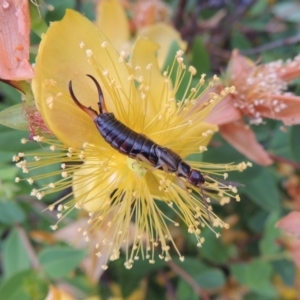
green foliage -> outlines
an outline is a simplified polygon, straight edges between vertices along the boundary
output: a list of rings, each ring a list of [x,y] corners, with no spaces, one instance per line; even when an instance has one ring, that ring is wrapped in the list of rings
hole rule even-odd
[[[261,254],[267,257],[268,255],[272,255],[277,253],[280,251],[280,247],[277,243],[277,240],[279,237],[280,232],[278,228],[276,228],[276,223],[279,221],[280,217],[277,211],[272,211],[268,217],[265,223],[264,234],[259,244]]]
[[[4,278],[7,279],[11,277],[21,271],[26,270],[30,268],[30,261],[28,253],[23,250],[27,248],[25,246],[19,231],[13,230],[5,240],[3,244],[3,250],[2,254],[3,260],[3,264]]]
[[[36,300],[45,299],[47,292],[47,283],[41,275],[41,274],[33,270],[28,270],[26,271],[18,272],[13,276],[3,282],[0,287],[0,299],[15,300],[20,300],[18,299],[27,300]]]
[[[5,126],[15,129],[20,130],[26,130],[28,129],[28,125],[23,115],[23,105],[21,104],[17,104],[12,106],[11,106],[6,109],[1,111],[0,114],[0,123]]]
[[[204,44],[202,40],[198,37],[196,37],[193,43],[191,64],[195,67],[199,75],[204,73],[205,74],[209,73],[211,68],[210,63],[210,59]]]
[[[233,31],[232,36],[231,45],[232,49],[247,49],[251,47],[251,45],[247,38],[243,35],[240,31],[236,30],[237,31]]]
[[[74,270],[86,255],[85,251],[81,250],[74,249],[69,247],[53,246],[54,247],[49,247],[45,249],[39,253],[39,260],[45,272],[50,278],[54,279],[63,277],[67,276],[70,272]]]
[[[195,282],[201,287],[208,289],[219,288],[224,286],[225,282],[225,277],[222,271],[216,268],[212,268],[196,259],[188,257],[186,257],[184,261],[181,264],[179,260],[174,260],[175,263],[192,277]]]
[[[290,137],[290,146],[293,156],[296,161],[300,163],[300,142],[299,138],[300,130],[300,125],[296,125],[292,127]]]
[[[30,300],[31,299],[29,294],[27,293],[25,285],[25,281],[28,275],[32,271],[25,271],[27,272],[23,272],[19,273],[12,277],[8,280],[3,283],[0,288],[0,298],[4,299],[13,300],[22,299],[26,300]]]
[[[13,202],[3,200],[5,201],[0,201],[0,222],[6,225],[11,225],[20,223],[24,221],[26,217],[25,218],[25,214],[18,204],[18,203]]]
[[[42,34],[45,33],[48,27],[44,19],[41,15],[41,11],[39,6],[32,2],[30,2],[30,14],[31,26],[31,30],[40,37],[41,37]]]
[[[276,293],[275,289],[271,281],[272,269],[271,264],[260,259],[255,259],[249,263],[245,263],[233,264],[231,267],[231,271],[235,279],[240,283],[244,285],[257,294],[258,298],[260,296],[271,297],[275,297]]]
[[[298,23],[300,20],[300,11],[299,13],[300,6],[298,2],[296,1],[284,1],[286,2],[279,3],[274,6],[273,11],[273,12],[277,17],[282,19],[286,21],[294,22]]]
[[[230,258],[232,254],[233,249],[229,245],[225,245],[222,241],[222,240],[216,237],[214,233],[207,229],[203,231],[203,236],[205,239],[205,243],[203,247],[199,248],[199,252],[202,258],[206,261],[206,260],[210,262],[211,264],[220,265],[225,264]]]
[[[136,261],[134,266],[138,266],[133,268],[129,270],[124,268],[124,262],[122,259],[115,262],[110,265],[112,274],[115,282],[120,285],[123,297],[127,297],[137,288],[140,283],[141,279],[154,272],[160,270],[166,266],[166,262],[161,260],[157,256],[154,264],[150,264],[142,260]],[[131,278],[130,282],[127,278]]]
[[[289,298],[278,288],[278,278],[285,287],[297,293],[297,269],[289,254],[276,223],[297,204],[291,193],[299,188],[299,184],[292,184],[294,179],[299,177],[300,151],[300,125],[282,128],[282,123],[276,120],[267,120],[261,125],[251,127],[258,141],[272,156],[275,164],[266,167],[255,164],[244,172],[229,173],[229,180],[236,183],[241,196],[241,202],[232,202],[223,206],[211,202],[215,212],[230,225],[229,229],[221,230],[219,239],[211,230],[203,229],[201,234],[206,240],[201,248],[196,247],[194,238],[182,227],[174,231],[180,252],[185,256],[184,262],[179,260],[175,251],[171,263],[156,257],[153,265],[141,259],[134,262],[133,268],[129,270],[124,268],[125,257],[122,253],[119,260],[110,263],[108,270],[103,273],[97,263],[99,258],[85,250],[79,250],[72,246],[57,242],[49,228],[57,219],[53,212],[43,212],[47,205],[29,196],[32,188],[40,188],[61,178],[59,165],[46,166],[41,170],[34,170],[31,174],[52,173],[52,177],[40,181],[29,187],[22,182],[17,185],[14,181],[16,176],[22,176],[11,160],[19,152],[44,151],[35,143],[20,144],[20,140],[29,136],[27,123],[23,116],[23,106],[20,92],[0,81],[0,241],[2,272],[0,278],[0,299],[11,300],[35,300],[46,299],[50,285],[61,286],[67,285],[76,291],[76,299],[86,299],[92,296],[98,296],[102,299],[113,297],[127,298],[142,287],[146,300],[163,299],[194,300],[199,299],[199,290],[212,299],[224,298],[224,291],[235,288],[246,290],[246,294],[241,296],[244,300],[285,299],[296,299],[297,294]],[[299,34],[300,7],[298,1],[252,1],[253,5],[247,8],[246,1],[219,1],[220,6],[209,6],[213,1],[187,1],[185,7],[179,9],[178,5],[186,1],[166,1],[172,8],[172,19],[189,45],[183,57],[186,65],[192,65],[198,70],[192,84],[198,83],[201,73],[207,74],[207,78],[224,74],[233,49],[238,49],[256,62],[266,63],[278,59],[286,60],[298,54],[300,50],[299,44],[290,42]],[[68,8],[75,8],[93,20],[97,17],[93,1],[51,0],[46,3],[39,1],[39,8],[30,0],[31,34],[31,58],[33,63],[41,37],[51,23],[61,19]],[[220,134],[216,134],[208,146],[208,151],[189,157],[194,160],[216,163],[238,163],[249,160],[224,140]],[[171,46],[163,70],[169,70],[179,46],[175,41]],[[90,258],[95,269],[89,273],[81,266],[85,257]],[[289,86],[288,91],[300,95],[299,79]],[[61,226],[74,223],[77,213],[73,213],[61,222]],[[177,214],[168,207],[162,209],[166,216],[175,219]],[[45,195],[46,203],[53,203],[58,199],[57,195]],[[177,90],[176,98],[180,99],[184,96],[185,88]],[[183,83],[189,82],[190,74],[187,70],[182,79]],[[26,101],[33,102],[32,95],[28,95]],[[282,171],[287,164],[291,170]],[[158,203],[159,207],[168,206],[164,203]],[[23,82],[29,88],[30,82]],[[245,125],[250,121],[245,118]],[[63,196],[68,193],[62,190]],[[118,291],[116,296],[115,285]]]
[[[269,211],[276,211],[280,209],[280,194],[275,181],[274,175],[269,169],[263,168],[259,174],[253,179],[248,183],[246,188],[244,188],[244,193],[254,202],[262,208]]]

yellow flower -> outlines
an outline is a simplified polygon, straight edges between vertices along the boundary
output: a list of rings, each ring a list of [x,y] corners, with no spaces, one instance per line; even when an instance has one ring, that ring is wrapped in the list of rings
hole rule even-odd
[[[189,232],[195,236],[198,246],[202,246],[201,228],[205,226],[222,228],[227,226],[213,213],[208,201],[212,200],[217,201],[222,205],[229,202],[230,198],[240,200],[235,187],[215,178],[218,175],[226,177],[228,171],[245,169],[247,163],[222,165],[191,161],[187,161],[192,167],[204,173],[205,183],[198,187],[189,184],[186,180],[164,171],[164,167],[156,168],[143,160],[130,158],[114,149],[102,138],[92,119],[73,102],[68,87],[70,80],[77,99],[85,106],[97,110],[98,97],[95,84],[86,74],[93,75],[102,87],[106,106],[109,112],[113,112],[116,118],[130,128],[149,137],[156,143],[170,149],[183,157],[204,151],[213,133],[217,131],[217,127],[203,121],[211,109],[233,89],[228,87],[219,94],[207,94],[204,85],[204,76],[194,85],[195,68],[183,65],[182,52],[178,52],[169,71],[161,75],[155,56],[157,45],[146,38],[139,39],[134,48],[129,62],[115,50],[102,33],[84,17],[76,12],[68,10],[63,20],[52,24],[42,40],[36,62],[33,89],[38,108],[53,136],[34,136],[35,141],[49,144],[48,152],[21,154],[14,157],[18,167],[29,174],[27,180],[31,185],[38,179],[60,174],[61,179],[39,189],[33,189],[32,194],[41,199],[46,195],[73,186],[73,191],[49,206],[50,210],[57,209],[58,222],[51,229],[56,229],[65,215],[75,209],[88,211],[89,219],[85,228],[78,228],[88,242],[94,242],[97,249],[107,246],[109,256],[98,251],[97,256],[105,255],[103,268],[107,268],[106,261],[119,258],[120,248],[125,249],[126,259],[125,267],[130,268],[134,260],[141,257],[153,264],[155,248],[160,245],[161,259],[170,260],[171,244],[179,256],[183,259],[172,238],[170,227],[185,223]],[[60,162],[62,170],[48,174],[30,177],[31,170],[49,165]],[[189,74],[190,80],[181,99],[176,99],[176,92],[182,88],[182,78],[185,73]],[[93,241],[93,236],[100,227],[103,233],[102,240]],[[170,77],[173,73],[176,77],[173,89]],[[212,86],[218,78],[214,78],[207,86]],[[166,207],[172,214],[164,214]],[[134,221],[134,231],[130,225]],[[128,245],[133,240],[133,246]]]
[[[140,36],[149,38],[160,46],[159,50],[157,54],[157,58],[160,68],[164,65],[166,59],[172,43],[176,42],[180,48],[180,49],[185,50],[187,46],[186,42],[182,40],[179,32],[172,26],[168,24],[166,18],[163,17],[167,12],[166,4],[160,1],[145,1],[145,0],[132,3],[129,12],[133,19],[132,21],[137,30],[133,33],[131,38],[131,25],[125,10],[119,0],[101,0],[97,7],[97,17],[96,24],[107,37],[117,50],[121,51],[130,52],[134,40]]]

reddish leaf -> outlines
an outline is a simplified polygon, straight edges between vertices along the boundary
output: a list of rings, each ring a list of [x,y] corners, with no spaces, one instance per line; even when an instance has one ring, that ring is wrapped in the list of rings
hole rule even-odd
[[[34,74],[31,66],[28,60],[29,58],[29,45],[30,21],[28,1],[16,1],[18,0],[10,1],[0,0],[0,29],[1,27],[0,36],[0,78],[8,80],[23,80],[32,78]]]
[[[277,223],[277,227],[278,227],[282,229],[288,233],[294,236],[298,239],[300,239],[300,212],[295,211],[293,212],[292,212],[283,218]]]

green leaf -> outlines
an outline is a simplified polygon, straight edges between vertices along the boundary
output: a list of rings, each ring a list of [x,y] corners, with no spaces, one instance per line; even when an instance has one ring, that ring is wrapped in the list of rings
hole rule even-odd
[[[0,186],[0,201],[8,201],[13,200],[17,191],[19,191],[19,186],[18,188],[14,182],[2,182]]]
[[[6,83],[2,82],[0,82],[0,88],[1,94],[4,98],[5,99],[5,103],[14,104],[19,104],[21,101],[21,95],[18,90]],[[0,104],[2,104],[1,101]]]
[[[269,147],[269,151],[275,154],[276,155],[281,156],[288,159],[293,159],[290,142],[290,128],[293,129],[293,127],[291,127],[286,130],[289,132],[285,132],[277,128],[272,132],[272,138],[270,141]]]
[[[11,300],[36,300],[45,299],[49,288],[49,282],[47,282],[45,278],[42,274],[37,271],[33,270],[29,270],[27,271],[23,271],[16,274],[7,280],[1,282],[0,293],[0,299]]]
[[[35,149],[39,147],[39,145],[35,142],[25,144],[25,145],[21,144],[21,139],[25,137],[26,139],[29,135],[23,131],[18,131],[14,130],[4,127],[6,129],[0,131],[0,153],[3,152],[10,152],[11,154],[11,159],[14,153],[27,151],[30,149]]]
[[[3,181],[8,180],[10,181],[14,179],[18,172],[18,169],[14,166],[1,166],[0,173],[0,179]]]
[[[202,74],[206,74],[210,72],[210,59],[206,49],[202,41],[198,36],[194,41],[193,43],[192,50],[192,59],[191,63],[197,70],[198,75]]]
[[[12,153],[10,152],[1,152],[1,148],[0,151],[0,168],[2,168],[2,165],[12,161]]]
[[[177,288],[177,299],[184,300],[198,300],[199,298],[199,297],[195,292],[191,286],[184,280],[181,277],[180,279]]]
[[[171,44],[164,66],[161,70],[170,72],[175,58],[176,52],[181,49],[179,45],[175,40]],[[176,99],[179,100],[183,97],[186,91],[186,89],[188,85],[190,77],[190,73],[189,72],[185,72],[181,79],[181,83],[179,88],[176,93]],[[175,62],[173,71],[169,74],[173,84],[174,85],[177,74],[178,66],[177,62]],[[187,65],[186,57],[184,54],[182,57],[185,65],[186,63]]]
[[[273,300],[275,299],[272,297],[270,298],[269,296],[265,296],[259,295],[258,297],[258,294],[254,292],[249,292],[251,293],[247,293],[243,298],[243,300],[259,300],[257,299],[262,300]],[[279,298],[274,298],[276,299],[277,299]]]
[[[274,13],[276,17],[280,18],[286,21],[294,22],[299,23],[300,21],[300,5],[298,1],[285,1],[280,3],[277,3],[273,8],[273,13]]]
[[[270,263],[264,261],[257,258],[248,264],[245,263],[235,264],[231,266],[231,271],[236,280],[247,287],[251,290],[262,296],[271,297],[276,297],[276,292],[275,287],[271,284],[272,267]]]
[[[199,285],[200,286],[206,289],[211,289],[220,288],[224,286],[226,282],[224,273],[220,270],[211,268],[212,269],[208,270],[202,274],[200,274],[194,278],[195,280]]]
[[[1,283],[0,292],[0,299],[11,300],[21,300],[19,299],[26,300],[32,300],[32,299],[27,292],[24,284],[27,278],[27,276],[33,271],[25,271],[14,275],[14,276],[5,281]]]
[[[59,278],[66,276],[77,267],[82,260],[86,255],[85,251],[71,248],[71,247],[55,246],[53,247],[49,247],[41,251],[38,256],[40,262],[46,273],[49,277],[54,279]]]
[[[273,267],[276,273],[279,274],[279,275],[285,284],[291,287],[293,286],[295,282],[296,270],[295,264],[290,260],[286,259],[280,259],[282,260],[277,260],[272,262]]]
[[[221,240],[216,237],[214,233],[210,230],[204,230],[201,235],[205,238],[205,242],[202,248],[199,248],[199,250],[201,257],[210,261],[215,264],[225,264],[229,258],[230,256],[230,248],[228,245],[224,245]]]
[[[118,261],[111,262],[108,270],[112,270],[112,272],[115,278],[113,279],[120,285],[122,292],[122,296],[125,298],[129,296],[138,286],[142,278],[143,278],[148,274],[155,271],[160,269],[166,266],[166,261],[162,260],[157,257],[154,257],[155,263],[150,265],[148,261],[140,260],[135,261],[133,267],[129,269],[124,268],[125,261],[121,259],[116,260]],[[130,280],[127,279],[130,278]]]
[[[234,30],[232,31],[231,44],[231,48],[234,49],[234,48],[241,49],[247,49],[251,48],[251,44],[247,38],[240,32],[242,31]]]
[[[199,286],[206,289],[219,288],[223,287],[225,284],[225,277],[223,273],[218,269],[209,267],[206,265],[202,263],[197,259],[189,258],[185,258],[185,259],[182,263],[180,260],[176,259],[174,261],[179,267],[183,269],[196,281]]]
[[[22,223],[25,219],[25,215],[23,211],[17,203],[10,201],[0,201],[0,222],[7,225],[11,225],[19,223]]]
[[[95,10],[95,6],[93,2],[89,2],[85,1],[81,3],[81,13],[87,17],[90,21],[94,21],[96,18],[95,14],[97,14],[97,11]]]
[[[57,0],[52,0],[51,3],[52,7],[53,5],[53,10],[47,12],[45,18],[47,22],[51,22],[55,21],[60,20],[64,17],[66,9],[75,7],[75,0],[63,0],[65,1]]]
[[[268,8],[268,4],[269,4],[267,0],[261,0],[253,3],[253,4],[250,8],[249,15],[253,17],[258,16],[264,12]]]
[[[249,218],[247,223],[248,223],[249,228],[255,232],[260,233],[264,230],[265,223],[269,213],[263,210],[259,210],[253,215]]]
[[[31,26],[31,30],[40,37],[41,37],[41,35],[47,31],[48,27],[39,9],[38,5],[37,5],[33,2],[30,1],[30,14]]]
[[[274,225],[278,222],[280,218],[279,213],[275,211],[271,213],[267,219],[265,224],[265,228],[263,236],[259,243],[261,253],[265,256],[271,255],[279,252],[280,248],[280,246],[276,243],[276,239],[279,237],[280,233],[279,229]]]
[[[30,268],[30,259],[23,242],[17,230],[13,230],[6,239],[3,244],[3,250],[2,257],[4,276],[6,280],[21,271],[26,270]]]
[[[290,145],[291,151],[293,155],[296,160],[296,161],[300,163],[300,138],[299,140],[300,134],[300,125],[295,125],[291,128],[290,137]]]
[[[262,168],[261,171],[252,181],[248,182],[246,188],[243,189],[243,191],[251,200],[262,208],[268,211],[274,211],[280,209],[280,197],[279,193],[274,176],[268,168]]]

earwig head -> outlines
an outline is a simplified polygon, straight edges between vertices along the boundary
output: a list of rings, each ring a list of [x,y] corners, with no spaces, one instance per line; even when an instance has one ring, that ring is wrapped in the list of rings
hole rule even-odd
[[[72,85],[72,81],[70,81],[69,84],[69,91],[71,96],[73,100],[79,108],[80,108],[86,113],[94,120],[97,119],[98,115],[98,113],[90,107],[87,107],[81,104],[76,97],[73,91]],[[96,79],[92,76],[90,75],[86,75],[89,77],[93,80],[97,88],[99,100],[98,104],[99,106],[99,110],[100,114],[108,112],[107,111],[105,105],[105,104],[101,87],[100,86]]]
[[[205,183],[205,179],[201,172],[197,170],[193,169],[191,169],[190,173],[188,175],[188,182],[193,185],[196,186],[200,186]]]

